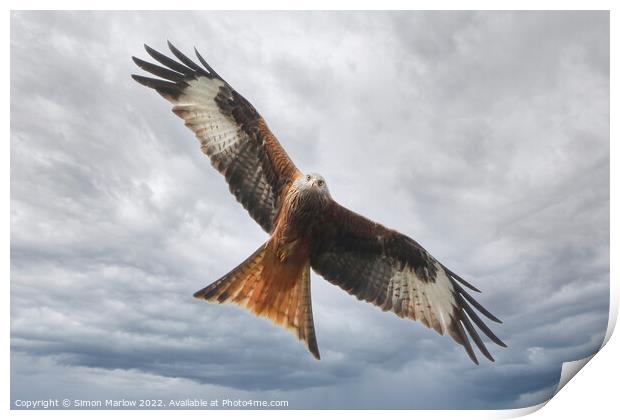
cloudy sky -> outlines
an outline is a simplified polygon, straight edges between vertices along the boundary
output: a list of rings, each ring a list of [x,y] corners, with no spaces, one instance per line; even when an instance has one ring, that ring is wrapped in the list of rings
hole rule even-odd
[[[11,399],[56,398],[240,398],[288,400],[290,408],[511,408],[535,404],[549,397],[559,378],[562,362],[587,356],[599,348],[607,325],[609,278],[609,14],[605,12],[175,13],[12,12],[11,22]],[[266,235],[229,193],[224,181],[200,151],[197,142],[160,96],[130,80],[136,70],[130,56],[145,57],[143,42],[163,51],[168,38],[187,53],[196,45],[222,76],[256,106],[300,169],[324,174],[334,198],[347,206],[416,239],[437,258],[484,291],[479,300],[505,322],[494,329],[509,348],[490,347],[497,361],[473,365],[461,347],[417,324],[358,301],[314,274],[312,281],[315,326],[323,360],[316,362],[290,334],[233,306],[208,304],[192,298],[192,293],[225,274],[266,240]]]

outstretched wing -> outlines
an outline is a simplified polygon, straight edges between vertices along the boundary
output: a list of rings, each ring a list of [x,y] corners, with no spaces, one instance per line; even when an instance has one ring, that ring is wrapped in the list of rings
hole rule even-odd
[[[146,86],[154,89],[173,104],[173,112],[185,121],[185,125],[193,131],[200,142],[202,151],[209,156],[212,164],[225,178],[229,185],[230,190],[251,216],[266,232],[271,232],[280,204],[280,198],[291,183],[300,173],[253,106],[227,83],[213,70],[195,49],[196,56],[204,68],[191,60],[168,42],[171,52],[179,61],[174,60],[145,45],[146,52],[163,66],[153,64],[132,56],[135,63],[144,70],[159,78],[132,75],[133,79]]]
[[[399,316],[419,321],[443,335],[447,333],[458,343],[464,346],[470,358],[478,365],[476,356],[469,341],[469,336],[487,358],[494,361],[475,328],[473,323],[488,337],[500,346],[506,346],[489,328],[477,314],[474,309],[495,322],[501,322],[474,299],[461,285],[479,292],[476,288],[442,265],[415,241],[408,237],[369,220],[341,206],[335,202],[331,202],[317,228],[315,244],[311,256],[311,266],[319,275],[360,299],[371,303],[386,311],[391,311]]]

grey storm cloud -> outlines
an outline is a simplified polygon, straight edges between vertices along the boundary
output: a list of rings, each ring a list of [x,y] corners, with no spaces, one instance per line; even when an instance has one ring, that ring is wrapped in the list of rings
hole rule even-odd
[[[12,12],[11,22],[11,398],[212,398],[288,399],[292,408],[514,408],[542,402],[552,394],[563,362],[590,355],[601,346],[607,323],[609,294],[609,16],[607,12]],[[317,363],[290,334],[235,307],[211,305],[193,299],[191,294],[232,269],[267,238],[229,193],[224,181],[200,152],[197,142],[160,97],[132,81],[128,75],[138,72],[129,57],[144,57],[143,42],[164,51],[166,38],[188,53],[195,45],[225,79],[255,105],[300,169],[324,174],[334,197],[342,204],[416,239],[441,261],[484,291],[479,300],[505,322],[494,328],[509,348],[492,348],[497,362],[473,365],[461,347],[414,322],[403,320],[355,299],[313,274],[312,286],[315,322],[323,360]]]

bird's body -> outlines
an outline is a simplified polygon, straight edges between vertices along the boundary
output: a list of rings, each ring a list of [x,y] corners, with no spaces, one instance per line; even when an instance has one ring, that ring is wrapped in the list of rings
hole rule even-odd
[[[320,358],[313,322],[310,289],[310,269],[356,297],[402,317],[419,321],[441,334],[447,333],[466,349],[471,359],[478,363],[467,335],[488,359],[493,360],[476,330],[474,324],[497,345],[506,346],[475,313],[474,308],[491,320],[500,322],[460,286],[480,291],[439,262],[414,240],[396,231],[385,227],[345,208],[332,199],[323,176],[312,173],[305,174],[298,170],[254,107],[218,75],[196,51],[201,67],[169,44],[179,63],[148,47],[147,52],[164,67],[133,58],[137,65],[161,79],[133,75],[136,81],[157,91],[174,105],[173,110],[196,135],[214,167],[224,175],[232,193],[269,235],[269,239],[241,264],[220,279],[195,293],[195,297],[218,303],[235,303],[293,332],[316,358]]]
[[[330,197],[324,180],[320,175],[310,174],[304,176],[300,174],[285,193],[282,208],[277,215],[275,228],[272,235],[278,246],[284,252],[296,242],[313,242],[313,227],[316,231],[316,224],[320,222],[320,218],[330,202]]]

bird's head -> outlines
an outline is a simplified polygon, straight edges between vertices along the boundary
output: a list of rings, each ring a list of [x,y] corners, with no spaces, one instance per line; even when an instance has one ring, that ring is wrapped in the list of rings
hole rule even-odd
[[[326,183],[324,178],[320,175],[315,173],[309,173],[298,178],[295,182],[295,188],[302,196],[313,197],[324,199],[329,198],[330,194]]]
[[[303,181],[305,187],[320,193],[324,193],[329,194],[329,191],[325,180],[323,176],[319,174],[315,173],[309,173],[304,176]]]

